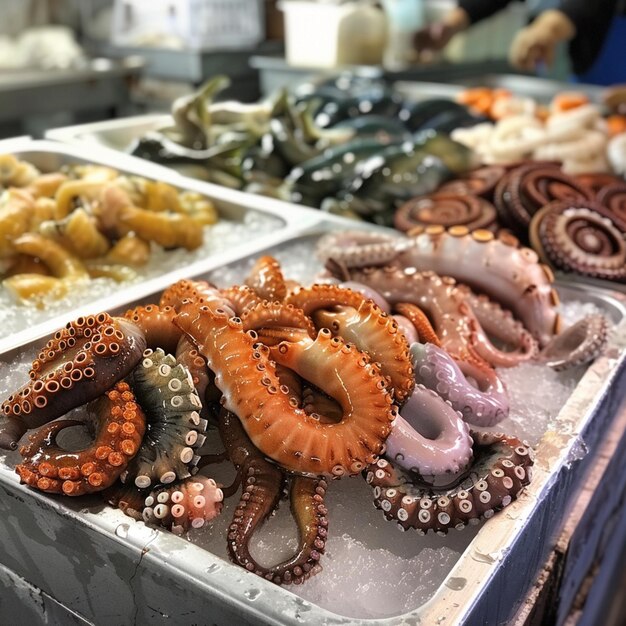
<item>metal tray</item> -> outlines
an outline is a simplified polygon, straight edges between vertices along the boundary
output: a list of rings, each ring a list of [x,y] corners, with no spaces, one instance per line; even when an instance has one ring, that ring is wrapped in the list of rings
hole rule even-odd
[[[0,153],[9,152],[34,164],[43,171],[53,171],[65,164],[76,163],[94,163],[114,167],[121,172],[164,181],[177,187],[201,193],[215,202],[222,220],[241,224],[246,216],[255,215],[262,230],[258,232],[251,226],[245,240],[235,245],[228,244],[220,245],[214,254],[188,261],[182,260],[179,266],[167,272],[163,279],[171,282],[183,277],[209,270],[219,263],[226,263],[246,252],[258,250],[292,235],[302,227],[315,222],[319,219],[315,212],[276,201],[247,194],[202,182],[183,178],[167,169],[135,158],[117,153],[105,153],[98,150],[67,146],[57,143],[20,138],[0,142]],[[155,291],[162,282],[160,277],[120,285],[114,292],[84,302],[79,306],[72,305],[65,311],[48,312],[42,311],[38,321],[29,327],[0,338],[0,354],[33,339],[48,334],[74,317],[107,308],[111,308]]]
[[[278,624],[450,624],[507,623],[542,565],[561,526],[570,499],[622,397],[621,387],[626,381],[626,298],[622,294],[562,282],[558,287],[562,300],[575,299],[594,303],[604,311],[616,325],[607,352],[588,368],[570,397],[537,446],[534,479],[523,495],[502,513],[467,534],[463,553],[429,601],[408,613],[375,621],[349,618],[332,613],[295,595],[287,588],[279,588],[170,533],[151,529],[90,498],[75,500],[50,497],[23,487],[9,465],[0,462],[0,564],[83,618],[101,623],[135,623],[149,620],[153,623]],[[315,228],[293,240],[265,250],[281,258],[289,246],[302,257],[310,255],[318,234],[339,225],[334,221]],[[250,253],[230,265],[224,279],[228,281],[247,269],[257,253]],[[33,341],[2,356],[5,363],[40,345],[41,341]],[[166,278],[153,284],[155,294],[168,284]],[[288,276],[296,269],[288,266],[283,269]],[[449,537],[453,541],[466,535],[459,533]],[[391,523],[385,531],[398,533]],[[211,279],[211,271],[199,276]],[[122,310],[112,303],[107,309]],[[415,542],[424,539],[413,533]]]
[[[516,95],[531,97],[542,103],[549,103],[553,97],[564,91],[577,91],[585,93],[593,103],[601,104],[603,89],[594,85],[580,84],[574,84],[533,76],[518,74],[484,74],[455,80],[455,84],[450,84],[434,82],[400,81],[394,83],[394,87],[404,96],[413,100],[422,100],[435,97],[452,98],[465,89],[475,87],[499,88],[508,90]]]

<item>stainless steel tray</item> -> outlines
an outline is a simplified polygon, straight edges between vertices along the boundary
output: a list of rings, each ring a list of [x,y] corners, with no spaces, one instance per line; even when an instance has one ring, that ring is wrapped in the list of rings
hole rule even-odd
[[[55,142],[37,141],[21,138],[0,142],[0,153],[9,152],[34,164],[43,171],[51,171],[70,163],[96,163],[111,166],[125,173],[168,182],[177,187],[199,192],[214,201],[219,212],[222,222],[240,226],[242,240],[232,244],[231,240],[215,241],[215,252],[203,258],[195,257],[180,252],[180,263],[166,273],[165,281],[174,281],[185,276],[196,274],[236,258],[245,252],[257,250],[293,235],[302,227],[315,222],[319,219],[315,212],[265,198],[250,195],[202,182],[183,178],[167,169],[135,158],[117,153],[107,153],[91,148],[65,146]],[[0,328],[0,354],[33,338],[49,334],[53,329],[61,327],[70,319],[83,314],[117,306],[142,295],[152,293],[162,284],[160,276],[152,277],[139,282],[122,283],[100,297],[87,297],[79,305],[69,304],[67,309],[58,307],[37,312],[31,308],[36,319],[29,321],[27,328],[17,328],[10,336]],[[256,218],[256,223],[244,227],[244,219]],[[16,313],[25,308],[15,304],[10,311]],[[4,308],[0,313],[0,320],[3,313],[9,315],[9,308]],[[153,274],[159,271],[155,267]]]
[[[407,613],[374,621],[339,616],[249,573],[202,548],[173,535],[151,529],[99,504],[96,499],[71,500],[46,496],[19,485],[10,463],[0,463],[0,563],[82,617],[101,623],[130,623],[150,620],[155,623],[278,624],[451,624],[506,623],[534,580],[558,532],[571,497],[623,395],[621,388],[626,381],[626,298],[620,294],[564,282],[557,287],[563,300],[576,299],[597,304],[616,325],[607,353],[589,367],[556,418],[539,441],[533,481],[522,496],[505,511],[479,527],[475,534],[470,530],[449,536],[464,551],[429,601]],[[310,258],[318,233],[340,226],[335,221],[319,226],[289,242],[269,247],[266,252],[281,258]],[[249,253],[220,272],[222,281],[236,280],[248,267],[257,253]],[[34,341],[1,357],[6,363],[38,347],[42,341]],[[284,266],[285,273],[302,278],[302,267]],[[155,294],[168,284],[166,278],[153,284]],[[399,533],[391,523],[384,532]],[[199,277],[216,278],[210,271]],[[414,542],[425,540],[413,533]]]
[[[457,79],[454,84],[439,83],[435,82],[401,81],[394,83],[394,87],[405,97],[414,100],[420,100],[437,97],[452,98],[465,89],[475,87],[499,88],[509,90],[515,95],[531,97],[542,103],[549,103],[555,95],[565,91],[577,91],[585,93],[591,101],[598,104],[602,102],[602,88],[593,85],[581,84],[573,84],[531,76],[516,74],[485,74]]]
[[[172,117],[168,114],[146,114],[105,121],[76,125],[49,130],[45,132],[45,138],[71,144],[96,144],[100,147],[126,153],[130,145],[148,132],[173,123]]]

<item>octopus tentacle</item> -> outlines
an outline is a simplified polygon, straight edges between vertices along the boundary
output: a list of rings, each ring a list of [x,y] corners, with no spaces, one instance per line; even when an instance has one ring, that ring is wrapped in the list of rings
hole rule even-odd
[[[530,238],[533,245],[547,262],[559,269],[597,278],[626,282],[626,223],[602,206],[593,202],[577,201],[573,202],[557,202],[546,205],[534,216],[530,229]]]
[[[493,366],[512,367],[522,362],[530,360],[536,357],[538,350],[537,342],[519,321],[515,320],[510,311],[504,310],[498,303],[491,301],[487,296],[468,293],[468,303],[481,326],[475,336],[474,343],[475,350],[482,358]],[[495,347],[491,341],[491,336],[514,348],[509,351],[504,351]]]
[[[287,294],[287,287],[278,261],[272,257],[267,255],[261,257],[257,260],[244,283],[249,287],[259,296],[265,300],[282,302]]]
[[[289,388],[281,386],[267,348],[257,343],[254,331],[244,332],[241,321],[237,318],[231,318],[222,310],[206,306],[198,308],[189,303],[182,307],[176,322],[196,345],[216,374],[216,384],[223,394],[225,407],[238,415],[248,435],[256,447],[285,468],[300,473],[335,476],[357,473],[380,453],[396,411],[378,368],[371,364],[368,357],[340,339],[331,337],[331,332],[323,328],[315,339],[292,343],[283,342],[272,352],[273,361],[293,370],[338,401],[343,408],[344,418],[340,424],[322,424],[289,401]]]
[[[433,482],[450,481],[449,476],[466,468],[472,458],[472,441],[469,434],[469,429],[463,420],[462,415],[434,391],[418,384],[402,409],[386,442],[386,456],[394,461],[396,465],[417,476],[429,484]]]
[[[83,405],[101,395],[129,373],[139,361],[145,347],[145,339],[139,329],[129,321],[121,318],[113,318],[105,312],[94,316],[81,317],[67,324],[65,328],[57,332],[32,363],[29,382],[3,402],[0,408],[4,418],[0,428],[0,447],[12,449],[17,448],[17,440],[28,428],[35,428],[63,415],[73,408]],[[6,421],[13,422],[10,427]]]
[[[452,227],[447,231],[442,227],[432,226],[417,236],[396,239],[397,255],[389,260],[390,267],[409,269],[413,272],[431,271],[443,276],[449,276],[496,300],[513,312],[541,345],[545,345],[559,329],[559,317],[557,312],[558,296],[552,286],[554,278],[550,269],[539,263],[537,254],[528,248],[519,248],[511,237],[495,237],[491,231],[477,230],[471,233],[463,226]],[[350,278],[360,282],[359,272],[349,271]],[[381,264],[372,258],[369,263],[361,263],[358,267]],[[334,235],[337,247],[341,244],[343,233]],[[369,234],[361,233],[361,240],[365,246]],[[350,264],[342,257],[344,267],[350,268]],[[322,247],[317,253],[327,258]],[[338,278],[345,280],[343,272]],[[328,269],[333,270],[332,263]]]
[[[426,314],[415,304],[403,302],[399,302],[394,305],[394,310],[404,317],[408,319],[416,329],[420,342],[424,343],[428,342],[440,347],[441,343]]]
[[[298,547],[293,555],[281,563],[268,567],[259,564],[250,553],[249,544],[256,531],[278,506],[285,482],[284,476],[279,468],[265,460],[249,439],[236,416],[223,410],[220,415],[220,432],[229,455],[234,464],[244,474],[244,483],[241,497],[228,530],[228,549],[232,560],[244,568],[278,584],[301,583],[319,570],[318,561],[324,550],[327,533],[327,511],[324,505],[324,497],[327,486],[322,478],[293,477],[290,490],[291,510],[298,529],[299,538]]]
[[[170,306],[146,305],[148,306],[139,306],[128,310],[124,313],[123,317],[134,323],[145,335],[147,348],[154,350],[161,348],[168,353],[175,353],[179,342],[183,334],[180,330],[173,322],[176,315],[176,310]]]
[[[295,307],[291,304],[264,301],[258,304],[248,307],[241,317],[244,331],[254,330],[261,336],[267,330],[274,329],[285,331],[292,329],[305,332],[312,340],[317,334],[314,324],[301,309]],[[302,336],[297,332],[295,336]]]
[[[401,403],[412,393],[415,381],[408,353],[408,344],[393,318],[387,315],[371,300],[366,300],[357,307],[335,307],[332,311],[321,309],[312,313],[313,319],[318,328],[329,328],[333,334],[340,336],[343,340],[354,345],[360,350],[367,353],[373,361],[379,364],[383,376],[388,377],[393,388],[396,400]]]
[[[470,384],[464,375],[463,371],[446,352],[433,344],[412,344],[410,351],[416,379],[420,383],[439,394],[444,400],[449,401],[454,409],[460,412],[466,421],[482,427],[490,427],[506,418],[509,412],[509,401],[503,384],[491,368],[474,367],[471,371],[472,377],[477,380],[478,388]]]
[[[248,309],[264,301],[263,299],[254,292],[250,287],[243,285],[237,285],[221,290],[221,293],[226,302],[230,303],[231,308],[236,315],[241,316]]]
[[[352,281],[341,282],[340,287],[361,293],[365,298],[371,300],[383,311],[389,315],[391,312],[391,308],[388,302],[377,292],[366,285]]]
[[[357,308],[367,299],[363,294],[336,285],[322,284],[315,284],[308,288],[302,287],[297,288],[290,292],[286,298],[284,303],[291,304],[301,310],[307,315],[311,315],[316,311],[320,309],[331,308],[337,306],[346,306]]]
[[[452,488],[438,489],[414,484],[388,461],[382,458],[367,470],[366,481],[374,487],[374,502],[376,507],[382,509],[386,518],[397,522],[402,531],[414,528],[421,535],[431,530],[444,536],[451,528],[461,529],[468,524],[476,524],[482,518],[489,519],[497,511],[509,505],[531,480],[533,458],[532,449],[515,438],[501,434],[471,432],[474,442],[474,461],[466,472],[459,477],[457,485]]]
[[[221,293],[216,287],[205,281],[195,281],[183,279],[172,285],[163,292],[159,304],[160,307],[170,306],[177,310],[180,308],[185,300],[191,300],[197,303],[201,303],[214,302],[223,309],[231,310],[231,304]]]
[[[153,491],[145,498],[142,518],[147,523],[161,526],[176,534],[181,534],[191,529],[201,528],[220,514],[223,506],[224,494],[213,479],[198,474],[175,485],[159,488]]]
[[[94,412],[99,421],[95,438],[90,448],[77,452],[64,450],[57,445],[57,435],[66,428],[83,424],[74,420],[64,420],[48,424],[32,435],[29,443],[19,450],[25,461],[15,467],[21,481],[42,491],[75,496],[101,491],[113,484],[125,469],[129,461],[137,454],[145,429],[146,417],[126,382],[119,382],[105,394],[105,398],[96,401],[87,409]]]
[[[133,481],[138,488],[147,488],[155,482],[166,484],[189,477],[195,470],[199,457],[194,451],[204,443],[207,421],[200,418],[199,413],[202,404],[196,392],[189,372],[170,355],[166,355],[160,348],[155,351],[148,349],[144,352],[142,362],[134,369],[130,378],[130,384],[148,419],[147,431],[139,451],[122,477],[123,482]]]
[[[604,316],[598,314],[587,316],[565,330],[551,341],[540,353],[539,360],[545,363],[554,370],[559,371],[591,361],[599,355],[606,345],[608,338],[608,323]]]
[[[323,263],[330,258],[349,267],[363,267],[386,264],[394,260],[399,254],[401,250],[409,244],[407,238],[380,233],[360,231],[343,231],[339,233],[330,233],[321,238],[318,244],[317,255]]]

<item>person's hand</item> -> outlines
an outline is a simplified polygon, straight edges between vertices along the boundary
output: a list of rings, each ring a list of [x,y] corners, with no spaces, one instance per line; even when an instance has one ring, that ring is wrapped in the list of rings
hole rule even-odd
[[[510,49],[509,58],[511,64],[520,69],[528,71],[533,71],[539,63],[544,63],[551,67],[554,59],[555,49],[560,42],[568,41],[574,37],[576,33],[575,26],[565,14],[556,10],[544,11],[537,17],[534,22],[519,32],[514,39]]]
[[[454,35],[466,29],[469,25],[469,19],[467,14],[462,8],[456,8],[445,16],[442,20],[431,24],[419,30],[414,34],[413,43],[414,47],[421,59],[434,55],[433,53],[441,50],[447,45]]]

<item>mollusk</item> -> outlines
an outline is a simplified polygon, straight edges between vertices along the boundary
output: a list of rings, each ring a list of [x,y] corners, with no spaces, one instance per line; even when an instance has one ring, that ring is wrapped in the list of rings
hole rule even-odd
[[[472,458],[472,442],[468,429],[460,413],[435,392],[418,383],[400,412],[400,416],[394,421],[390,435],[387,439],[385,457],[393,459],[394,464],[430,484],[440,484],[442,480],[450,483],[450,474],[454,475],[468,466]]]
[[[401,530],[415,529],[421,535],[431,530],[444,536],[451,528],[461,529],[468,524],[477,524],[481,518],[489,519],[497,511],[509,505],[531,481],[532,449],[515,438],[500,434],[472,432],[474,461],[467,470],[459,476],[455,487],[439,489],[416,484],[392,463],[383,458],[367,469],[366,480],[374,489],[374,505],[383,511],[386,519],[396,521]]]
[[[335,476],[358,473],[380,453],[397,412],[378,368],[370,362],[369,357],[335,337],[326,329],[322,329],[315,340],[308,338],[293,343],[283,342],[274,349],[270,358],[269,348],[257,343],[256,331],[245,332],[240,318],[229,318],[226,312],[209,304],[199,307],[189,302],[181,306],[176,323],[196,345],[216,375],[215,384],[223,394],[225,408],[237,414],[254,445],[265,454],[287,469],[306,474]],[[276,366],[272,361],[290,368],[338,401],[344,411],[344,419],[338,424],[324,424],[299,409],[295,399],[289,397],[289,389],[281,384],[276,374]]]
[[[139,451],[122,477],[123,482],[133,481],[138,488],[148,488],[155,482],[166,484],[186,478],[196,471],[195,467],[199,459],[196,451],[204,442],[207,422],[199,417],[202,404],[195,390],[189,371],[179,364],[174,357],[159,349],[155,350],[147,349],[143,354],[143,359],[132,372],[129,381],[139,403],[147,416],[147,430]]]
[[[86,450],[70,451],[62,449],[57,443],[58,434],[66,428],[81,425],[80,421],[70,420],[56,421],[45,426],[31,436],[29,443],[19,449],[24,461],[15,467],[21,481],[42,491],[75,496],[101,491],[114,483],[138,451],[144,433],[146,418],[126,382],[119,382],[101,398],[93,402],[87,409],[97,418],[96,436],[92,444]]]
[[[473,368],[472,374],[476,377],[478,388],[469,383],[460,368],[445,351],[432,344],[415,343],[409,348],[417,382],[433,390],[445,400],[449,401],[454,409],[460,412],[466,421],[482,427],[491,427],[506,418],[509,412],[509,402],[504,386],[493,370],[486,368]]]
[[[242,477],[242,493],[227,534],[229,554],[232,560],[244,568],[278,584],[299,584],[320,570],[319,560],[324,551],[328,528],[327,511],[324,500],[327,484],[324,479],[295,476],[291,479],[291,487],[289,493],[292,514],[298,530],[299,540],[294,554],[283,562],[270,566],[262,566],[251,554],[248,546],[258,527],[268,519],[278,505],[285,483],[284,473],[279,468],[266,460],[250,441],[237,417],[222,409],[219,419],[220,432],[229,457]]]
[[[624,237],[626,230],[626,223],[616,217],[604,207],[596,203],[581,200],[574,202],[557,202],[548,204],[535,215],[531,224],[530,237],[533,245],[543,259],[558,269],[592,277],[622,282],[626,282],[626,244]]]
[[[129,373],[139,361],[145,348],[145,340],[140,330],[129,321],[119,318],[113,318],[106,313],[101,313],[95,316],[80,317],[55,334],[33,362],[29,373],[31,380],[2,403],[0,409],[4,417],[0,430],[0,448],[15,449],[19,438],[30,428],[35,428],[63,415],[73,408],[80,406],[98,397]]]
[[[214,480],[201,475],[197,475],[175,485],[159,488],[153,491],[145,498],[142,513],[143,520],[148,524],[158,525],[166,528],[176,534],[181,534],[189,530],[203,527],[205,523],[211,521],[221,513],[224,495]]]

